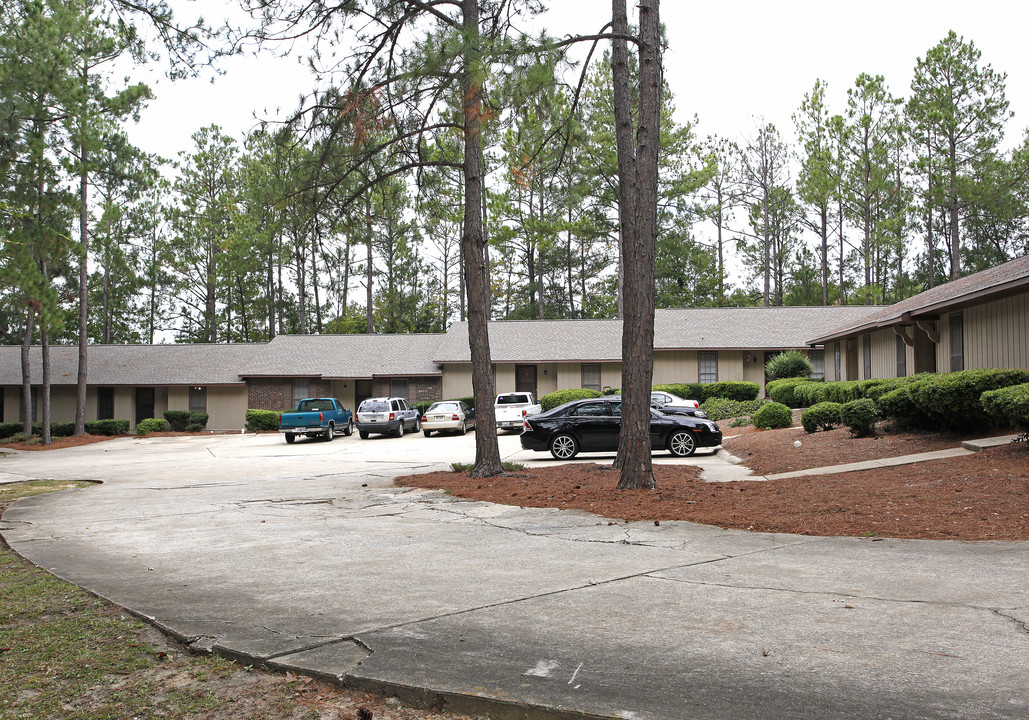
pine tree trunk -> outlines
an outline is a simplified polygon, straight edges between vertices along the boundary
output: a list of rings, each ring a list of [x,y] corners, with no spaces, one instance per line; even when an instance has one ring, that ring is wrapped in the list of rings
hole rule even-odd
[[[473,477],[490,477],[503,473],[496,433],[490,348],[488,334],[489,305],[486,283],[486,246],[483,231],[482,203],[484,187],[481,129],[482,97],[482,79],[481,52],[477,45],[479,37],[479,17],[478,0],[462,0],[465,37],[463,90],[462,97],[464,128],[464,176],[465,196],[462,246],[468,295],[468,334],[472,367],[473,390],[476,406],[476,461],[471,473]]]
[[[88,173],[86,169],[88,158],[88,150],[83,142],[81,146],[81,158],[82,166],[79,192],[80,198],[80,236],[79,297],[78,362],[76,386],[76,408],[73,435],[80,436],[85,434],[85,414],[87,383],[88,357],[88,253],[89,252],[87,203],[88,199]]]

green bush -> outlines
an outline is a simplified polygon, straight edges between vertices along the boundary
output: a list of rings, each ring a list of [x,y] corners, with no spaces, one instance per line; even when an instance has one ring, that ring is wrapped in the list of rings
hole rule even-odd
[[[422,417],[428,409],[436,401],[420,401],[415,403],[412,403],[412,407],[417,410]]]
[[[205,429],[205,425],[198,423],[189,423],[185,428],[185,432],[200,432]]]
[[[798,350],[788,350],[777,355],[768,360],[765,366],[766,375],[771,380],[778,380],[788,378],[809,378],[813,371],[813,367],[809,358],[806,354]]]
[[[694,399],[699,402],[702,401],[703,387],[700,383],[668,383],[652,385],[652,390],[670,393],[679,397],[686,399]]]
[[[867,398],[863,398],[843,404],[840,411],[842,421],[850,430],[851,434],[856,437],[867,437],[875,434],[875,424],[879,418],[875,402]]]
[[[167,421],[163,419],[149,418],[140,421],[135,428],[136,435],[142,436],[147,435],[153,432],[163,432],[169,430],[169,425]]]
[[[10,438],[23,430],[23,423],[7,422],[8,423],[0,423],[0,439],[5,439]]]
[[[722,398],[710,398],[701,404],[701,408],[707,415],[709,419],[716,422],[730,418],[734,418],[751,415],[768,402],[764,399],[743,401],[733,400]]]
[[[862,384],[864,381],[841,381],[826,384],[825,401],[836,402],[842,404],[862,398]]]
[[[1029,370],[1016,370],[991,369],[987,370],[969,370],[930,376],[906,386],[912,400],[919,410],[926,415],[934,428],[955,431],[993,426],[993,418],[982,408],[981,397],[984,392],[1021,384],[1029,382]]]
[[[785,378],[771,381],[766,386],[766,391],[769,397],[775,402],[791,408],[801,407],[800,400],[796,397],[795,389],[799,387],[813,382],[804,378]]]
[[[190,412],[186,410],[170,410],[163,413],[164,418],[168,423],[171,430],[179,432],[184,431],[189,423]]]
[[[792,426],[792,412],[790,408],[783,404],[776,402],[771,402],[764,405],[756,412],[752,415],[752,420],[755,427],[771,429],[776,428],[786,428]]]
[[[706,384],[700,384],[694,398],[701,402],[714,398],[720,398],[742,402],[755,400],[760,392],[760,385],[752,382],[734,381],[724,381]]]
[[[251,408],[246,411],[245,416],[245,425],[246,429],[253,432],[264,431],[277,431],[279,427],[280,413],[275,411]]]
[[[546,395],[540,400],[542,411],[546,412],[563,404],[572,400],[590,398],[603,397],[603,394],[594,390],[573,388],[553,392]]]
[[[842,422],[841,415],[841,404],[833,402],[822,402],[811,406],[804,410],[801,416],[801,424],[806,432],[813,433],[820,428],[824,431],[831,430]]]
[[[73,435],[74,431],[74,422],[59,422],[55,423],[51,423],[51,437],[69,437]]]
[[[85,423],[85,431],[89,434],[99,436],[112,436],[121,435],[127,433],[129,429],[129,421],[125,420],[109,419],[104,420],[90,421]]]
[[[808,383],[797,385],[793,391],[795,400],[799,403],[799,407],[811,407],[817,404],[828,401],[829,385],[831,384],[820,381],[812,381]]]
[[[607,396],[620,394],[620,388],[608,388],[603,391],[603,395]]]
[[[1024,432],[1029,432],[1029,383],[994,390],[986,391],[981,395],[981,404],[984,410],[999,426],[1008,425]]]

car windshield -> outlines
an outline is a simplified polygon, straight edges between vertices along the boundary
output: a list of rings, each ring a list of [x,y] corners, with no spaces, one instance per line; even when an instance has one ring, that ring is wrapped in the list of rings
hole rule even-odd
[[[309,400],[304,400],[299,403],[298,410],[302,412],[312,412],[327,411],[332,409],[331,405],[332,404],[324,400],[308,399]]]
[[[497,405],[506,404],[514,404],[525,403],[526,399],[524,395],[516,394],[511,394],[507,395],[501,395],[497,397]]]
[[[459,408],[457,403],[449,402],[439,402],[432,405],[427,412],[457,412]]]
[[[360,411],[365,412],[377,412],[386,411],[388,407],[387,403],[380,401],[364,401],[360,407]]]

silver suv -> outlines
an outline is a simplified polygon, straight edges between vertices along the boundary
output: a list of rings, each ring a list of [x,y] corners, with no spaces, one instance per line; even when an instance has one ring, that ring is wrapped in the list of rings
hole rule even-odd
[[[401,438],[406,431],[417,432],[421,429],[421,417],[419,412],[410,405],[406,399],[398,397],[381,397],[379,398],[367,398],[358,406],[356,421],[356,427],[362,439],[367,439],[370,433],[394,435]]]

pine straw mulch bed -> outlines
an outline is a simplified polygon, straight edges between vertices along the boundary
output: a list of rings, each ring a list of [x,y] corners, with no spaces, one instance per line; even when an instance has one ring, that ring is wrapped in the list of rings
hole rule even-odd
[[[528,469],[489,479],[470,478],[465,472],[440,472],[396,478],[397,485],[442,489],[457,497],[521,506],[584,510],[614,522],[682,520],[741,530],[827,536],[856,536],[935,539],[1029,541],[1029,444],[1019,442],[964,456],[873,470],[761,482],[708,483],[700,480],[700,468],[688,465],[654,465],[657,490],[617,491],[618,474],[608,466],[580,463]],[[745,433],[727,441],[725,447],[762,475],[959,446],[957,437],[922,434],[896,434],[866,439],[851,438],[845,429],[809,435],[796,428]],[[792,445],[799,438],[801,449]]]

